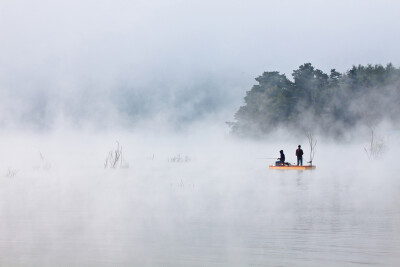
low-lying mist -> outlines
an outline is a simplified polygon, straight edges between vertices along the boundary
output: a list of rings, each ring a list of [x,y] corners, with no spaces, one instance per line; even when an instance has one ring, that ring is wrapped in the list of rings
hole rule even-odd
[[[400,266],[400,205],[397,155],[400,142],[398,112],[400,78],[393,85],[382,87],[381,78],[395,77],[381,74],[393,71],[400,77],[398,48],[400,44],[398,14],[400,2],[363,0],[345,1],[292,0],[280,1],[200,1],[164,0],[132,1],[123,0],[51,1],[0,0],[0,266],[319,266]],[[313,171],[285,171],[269,169],[283,149],[289,163],[296,163],[295,150],[300,143],[304,151],[304,163],[311,160],[308,133],[317,141]],[[226,123],[231,125],[257,139],[240,139]],[[290,76],[299,65],[303,75]],[[357,88],[357,95],[339,91]],[[259,84],[254,86],[254,78],[263,73]],[[270,77],[277,78],[284,83],[269,83]],[[365,94],[368,83],[373,94]],[[347,72],[352,64],[361,64]],[[347,86],[357,80],[356,87]],[[342,74],[350,79],[339,79]]]
[[[309,266],[335,266],[339,263],[351,266],[353,261],[398,265],[400,245],[397,238],[400,232],[399,223],[398,168],[395,148],[399,145],[398,133],[388,131],[384,137],[385,149],[373,159],[367,154],[370,143],[368,133],[365,140],[337,144],[318,135],[317,151],[313,162],[318,168],[313,171],[285,171],[269,170],[268,165],[274,163],[280,152],[283,148],[288,162],[294,163],[296,145],[301,144],[305,153],[304,162],[308,160],[309,151],[306,136],[293,136],[282,131],[264,140],[254,141],[232,138],[224,125],[207,122],[195,125],[180,132],[146,130],[75,131],[59,130],[43,133],[2,132],[0,142],[1,152],[0,201],[0,231],[2,251],[1,263],[5,265],[75,266],[148,265],[200,266],[270,264]],[[110,152],[114,155],[117,150],[122,155],[114,168],[104,166]]]

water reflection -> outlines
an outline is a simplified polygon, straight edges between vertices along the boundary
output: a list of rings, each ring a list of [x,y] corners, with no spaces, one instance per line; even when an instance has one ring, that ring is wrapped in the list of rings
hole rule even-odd
[[[364,265],[395,266],[400,263],[400,246],[399,242],[400,224],[398,188],[399,184],[394,177],[385,180],[366,180],[351,173],[311,171],[280,172],[255,172],[250,176],[240,172],[226,176],[216,172],[201,177],[190,175],[190,169],[176,171],[165,167],[164,171],[137,175],[132,172],[114,172],[92,176],[76,174],[62,180],[54,178],[54,173],[49,172],[37,177],[1,180],[0,194],[1,215],[0,230],[0,262],[2,266],[141,266],[145,265],[166,266],[358,266]]]

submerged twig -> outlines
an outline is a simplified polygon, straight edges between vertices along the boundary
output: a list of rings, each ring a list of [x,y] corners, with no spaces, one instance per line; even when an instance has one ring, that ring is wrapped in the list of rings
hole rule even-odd
[[[109,152],[109,153],[105,161],[104,166],[106,168],[115,168],[119,167],[124,168],[128,168],[129,166],[129,164],[125,163],[123,163],[123,159],[122,148],[117,140],[117,148],[114,150]]]
[[[16,177],[16,176],[18,172],[18,170],[14,169],[12,169],[8,168],[8,170],[5,176],[6,177],[11,178]]]
[[[316,152],[317,140],[313,135],[311,132],[309,132],[306,134],[309,142],[310,148],[310,160],[309,162],[311,166],[314,158]]]
[[[368,148],[364,147],[364,151],[365,151],[368,158],[369,159],[376,159],[380,157],[384,154],[386,148],[385,144],[383,140],[379,138],[377,138],[374,132],[374,128],[372,127],[370,127],[371,132],[370,143],[369,141],[369,146]]]

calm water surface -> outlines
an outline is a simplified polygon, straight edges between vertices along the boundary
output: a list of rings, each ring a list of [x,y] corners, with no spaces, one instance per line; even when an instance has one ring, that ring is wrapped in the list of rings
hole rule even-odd
[[[155,166],[148,162],[142,166],[139,173],[135,168],[117,170],[73,171],[54,168],[46,171],[19,172],[15,177],[0,177],[0,266],[367,266],[400,266],[400,184],[395,174],[398,170],[382,171],[381,167],[335,169],[320,165],[316,171],[282,171],[270,170],[264,165],[257,163],[233,171],[225,168],[213,168],[200,163],[193,162],[180,164],[164,163]]]

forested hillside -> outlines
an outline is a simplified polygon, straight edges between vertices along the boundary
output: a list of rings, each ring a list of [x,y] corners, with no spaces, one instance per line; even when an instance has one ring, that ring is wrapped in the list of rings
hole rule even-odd
[[[257,84],[248,91],[244,99],[245,103],[236,113],[234,122],[228,122],[234,134],[245,136],[259,136],[270,132],[280,127],[285,127],[289,130],[296,131],[317,131],[334,136],[339,136],[346,132],[363,125],[368,126],[375,125],[385,120],[397,124],[400,120],[400,69],[396,68],[391,64],[384,66],[380,65],[354,66],[344,74],[332,69],[329,74],[315,68],[311,63],[307,63],[292,72],[292,81],[278,71],[266,72],[256,78]]]

